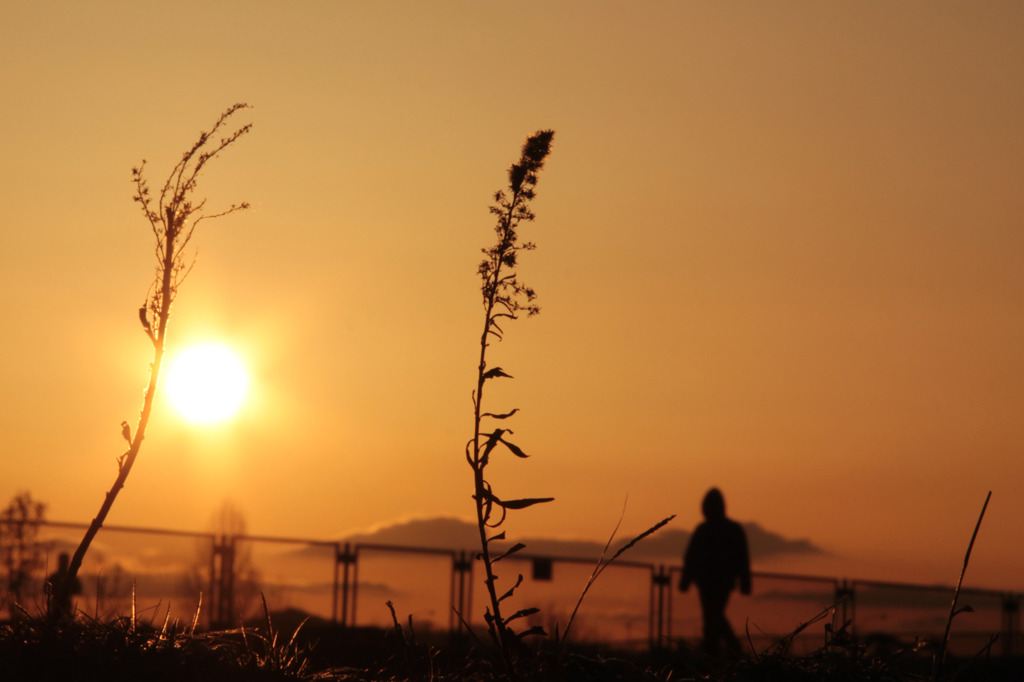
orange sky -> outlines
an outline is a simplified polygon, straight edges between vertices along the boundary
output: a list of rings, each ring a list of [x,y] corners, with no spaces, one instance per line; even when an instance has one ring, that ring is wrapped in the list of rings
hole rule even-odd
[[[967,583],[1024,588],[1024,418],[1024,194],[1024,7],[1017,2],[701,2],[587,3],[249,2],[14,3],[0,20],[0,182],[0,310],[3,314],[0,503],[22,489],[47,502],[53,520],[88,521],[116,474],[121,419],[136,420],[151,350],[135,316],[153,272],[151,234],[131,197],[130,168],[146,157],[153,184],[220,112],[235,101],[251,102],[254,131],[208,169],[200,188],[214,206],[248,200],[254,210],[203,226],[198,263],[177,301],[170,345],[217,339],[236,345],[255,373],[253,398],[237,421],[222,427],[188,427],[160,400],[138,462],[108,522],[201,530],[222,498],[236,500],[254,533],[326,538],[404,517],[471,514],[471,473],[461,454],[472,425],[471,394],[482,314],[475,268],[493,233],[487,207],[526,135],[543,127],[558,131],[526,237],[538,243],[519,271],[540,294],[541,316],[514,324],[490,357],[516,377],[490,393],[494,411],[522,408],[512,427],[531,460],[496,463],[491,477],[499,495],[555,495],[557,502],[515,515],[509,531],[604,538],[628,495],[627,532],[677,512],[680,528],[697,523],[700,497],[711,484],[724,489],[732,516],[824,546],[849,562],[851,577],[954,582],[986,491],[993,493]]]

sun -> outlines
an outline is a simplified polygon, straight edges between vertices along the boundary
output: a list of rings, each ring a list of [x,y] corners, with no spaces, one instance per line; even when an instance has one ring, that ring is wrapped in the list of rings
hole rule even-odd
[[[210,424],[227,420],[234,416],[242,406],[249,386],[249,376],[243,363],[236,352],[222,344],[205,344],[187,347],[172,358],[167,371],[165,389],[173,407],[184,419],[195,424]]]

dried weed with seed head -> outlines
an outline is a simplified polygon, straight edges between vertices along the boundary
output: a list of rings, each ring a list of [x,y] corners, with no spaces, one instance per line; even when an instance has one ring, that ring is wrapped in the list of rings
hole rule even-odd
[[[502,613],[502,603],[513,595],[522,580],[522,575],[509,590],[499,593],[494,567],[496,563],[523,549],[524,545],[518,542],[501,554],[493,554],[491,543],[505,539],[505,532],[490,533],[502,525],[508,512],[551,501],[550,496],[510,499],[498,496],[486,476],[486,469],[495,451],[506,451],[519,458],[528,458],[526,452],[510,440],[512,430],[501,428],[485,431],[482,420],[507,420],[517,413],[518,408],[503,412],[484,412],[482,408],[485,385],[488,381],[513,377],[500,367],[487,368],[487,351],[492,340],[501,341],[504,335],[503,325],[525,313],[528,317],[539,313],[535,290],[521,282],[515,270],[520,252],[534,250],[535,244],[521,240],[517,231],[522,223],[534,221],[535,216],[531,209],[538,176],[550,151],[554,132],[546,129],[530,136],[523,146],[520,159],[508,169],[508,188],[495,193],[491,213],[497,217],[495,231],[497,238],[493,246],[483,249],[484,258],[478,266],[485,316],[481,337],[476,388],[472,395],[474,410],[474,432],[466,447],[466,459],[473,471],[475,512],[489,604],[484,615],[491,636],[499,650],[507,676],[514,677],[513,652],[520,647],[524,636],[545,633],[538,625],[517,632],[513,622],[535,613],[537,609],[521,609],[507,616]]]

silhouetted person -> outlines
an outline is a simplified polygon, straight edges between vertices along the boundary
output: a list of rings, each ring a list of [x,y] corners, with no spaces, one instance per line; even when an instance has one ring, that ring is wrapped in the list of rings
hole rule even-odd
[[[740,653],[740,644],[724,612],[731,592],[738,584],[741,594],[749,594],[751,590],[751,572],[746,535],[741,525],[726,517],[724,498],[718,488],[711,488],[705,496],[701,507],[706,520],[697,526],[685,551],[680,590],[687,591],[691,583],[697,584],[703,617],[704,650],[712,654],[720,653],[723,644],[729,653]]]
[[[69,553],[60,553],[57,570],[46,579],[46,590],[52,603],[51,612],[60,616],[72,617],[72,596],[81,593],[81,584],[76,575],[65,591],[60,589],[69,571]],[[54,600],[60,599],[59,603]]]

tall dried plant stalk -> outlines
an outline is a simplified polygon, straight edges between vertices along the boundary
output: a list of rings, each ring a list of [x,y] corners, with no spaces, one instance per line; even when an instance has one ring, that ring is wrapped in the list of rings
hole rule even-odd
[[[521,223],[533,221],[535,217],[529,203],[534,199],[537,176],[549,154],[554,132],[547,130],[534,133],[524,143],[520,160],[508,169],[508,189],[496,192],[490,212],[497,217],[495,245],[482,250],[485,256],[478,269],[481,280],[485,315],[481,338],[476,387],[473,393],[474,432],[466,447],[466,458],[473,471],[475,511],[481,550],[479,556],[483,563],[488,600],[485,616],[489,631],[499,650],[508,676],[514,677],[512,651],[525,635],[544,633],[539,626],[516,632],[511,625],[514,621],[535,614],[538,608],[522,609],[504,617],[501,604],[512,595],[523,579],[522,574],[511,588],[499,593],[495,565],[503,559],[523,549],[524,545],[517,543],[500,554],[492,550],[491,543],[505,540],[505,532],[490,533],[503,523],[509,510],[519,510],[554,499],[549,497],[539,498],[503,499],[496,494],[486,476],[486,469],[492,455],[500,446],[518,458],[527,458],[526,453],[507,438],[513,432],[505,428],[483,429],[484,420],[508,420],[519,408],[506,412],[483,412],[484,387],[490,379],[513,378],[500,367],[487,368],[487,351],[492,341],[500,341],[504,335],[502,325],[524,314],[531,316],[539,313],[534,290],[520,282],[515,270],[520,252],[535,249],[533,242],[521,242],[517,230]]]
[[[227,126],[230,118],[250,105],[239,103],[223,112],[208,132],[201,132],[197,140],[175,165],[157,194],[153,196],[144,175],[145,161],[132,170],[132,181],[135,187],[134,201],[139,203],[154,236],[156,261],[155,276],[145,301],[138,311],[139,320],[154,349],[149,378],[134,435],[127,421],[122,422],[122,434],[128,443],[128,449],[117,459],[117,474],[113,485],[106,495],[97,515],[91,523],[72,558],[65,579],[55,587],[55,593],[50,601],[49,615],[52,620],[61,615],[53,605],[64,603],[92,541],[104,522],[118,494],[123,487],[138,455],[150,417],[166,347],[166,338],[172,305],[182,283],[190,272],[194,259],[185,255],[196,228],[203,220],[220,217],[248,208],[248,203],[234,204],[217,213],[205,213],[206,198],[195,199],[199,175],[209,162],[251,130],[251,124],[246,124],[215,140],[215,136]]]

